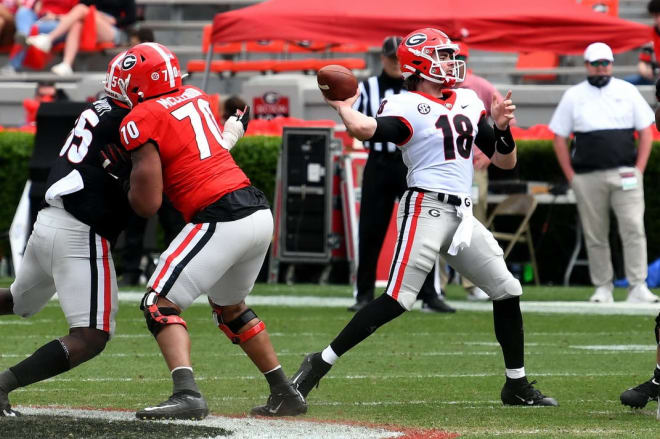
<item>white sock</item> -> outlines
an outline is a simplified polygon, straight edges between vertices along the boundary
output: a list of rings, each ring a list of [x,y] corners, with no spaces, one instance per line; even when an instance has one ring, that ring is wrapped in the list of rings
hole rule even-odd
[[[525,369],[523,366],[522,368],[512,369],[506,369],[506,376],[509,378],[513,379],[517,379],[522,378],[526,376]]]
[[[330,346],[328,346],[321,353],[323,361],[333,366],[338,359],[339,358]]]

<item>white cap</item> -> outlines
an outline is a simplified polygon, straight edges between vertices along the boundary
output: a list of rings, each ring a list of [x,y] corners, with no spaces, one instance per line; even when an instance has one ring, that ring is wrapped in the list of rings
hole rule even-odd
[[[596,42],[589,45],[586,49],[584,53],[584,57],[585,61],[590,62],[601,60],[606,60],[613,61],[613,54],[611,48],[607,44],[600,42]]]

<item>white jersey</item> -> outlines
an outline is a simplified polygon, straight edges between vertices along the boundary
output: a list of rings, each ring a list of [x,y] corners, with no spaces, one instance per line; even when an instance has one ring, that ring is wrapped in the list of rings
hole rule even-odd
[[[473,172],[472,150],[478,129],[479,120],[486,115],[485,107],[475,92],[469,89],[443,90],[444,100],[419,92],[412,92],[391,96],[382,102],[378,116],[393,116],[399,118],[410,128],[412,136],[399,146],[402,151],[403,160],[408,169],[407,180],[408,187],[415,187],[434,192],[440,192],[461,195],[469,195],[471,191]]]

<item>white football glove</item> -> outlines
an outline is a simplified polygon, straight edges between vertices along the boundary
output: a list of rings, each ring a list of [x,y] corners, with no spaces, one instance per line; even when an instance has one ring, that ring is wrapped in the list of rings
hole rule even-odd
[[[225,141],[224,147],[230,151],[244,134],[247,129],[249,118],[250,107],[246,106],[243,111],[237,110],[235,114],[228,118],[224,125],[223,129],[222,136]]]

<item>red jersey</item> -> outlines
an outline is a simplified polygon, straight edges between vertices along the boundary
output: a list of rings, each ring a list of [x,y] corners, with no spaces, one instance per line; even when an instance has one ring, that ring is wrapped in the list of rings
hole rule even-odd
[[[148,142],[157,144],[163,168],[164,192],[188,222],[197,213],[226,194],[250,185],[250,181],[234,161],[228,150],[222,146],[225,142],[210,107],[208,96],[197,87],[185,86],[172,93],[149,99],[135,106],[124,119],[120,127],[120,139],[127,150],[133,150]]]

